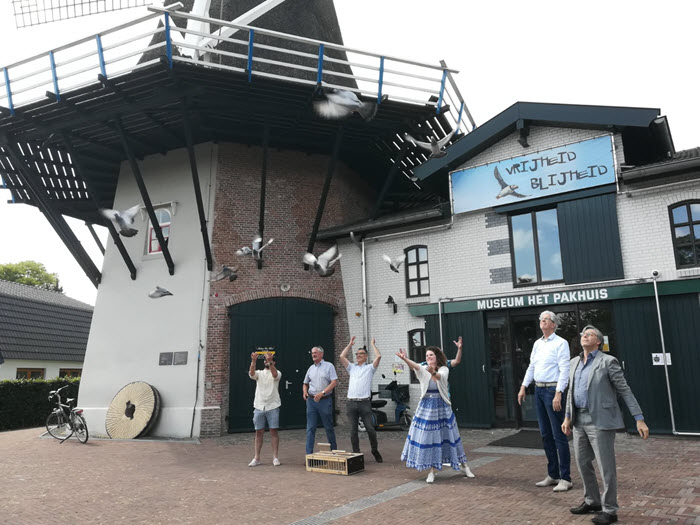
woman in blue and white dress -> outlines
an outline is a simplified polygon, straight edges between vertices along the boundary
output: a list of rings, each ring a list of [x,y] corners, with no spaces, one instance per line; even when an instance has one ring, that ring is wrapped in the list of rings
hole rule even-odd
[[[474,477],[468,466],[456,421],[451,406],[448,389],[449,370],[446,365],[447,360],[440,348],[431,346],[426,349],[426,366],[421,366],[408,358],[404,349],[400,349],[396,355],[406,363],[415,373],[420,382],[422,396],[412,421],[400,460],[406,461],[406,466],[421,471],[430,470],[426,482],[433,483],[435,479],[435,470],[441,470],[444,464],[450,464],[453,469],[462,471],[466,477]]]

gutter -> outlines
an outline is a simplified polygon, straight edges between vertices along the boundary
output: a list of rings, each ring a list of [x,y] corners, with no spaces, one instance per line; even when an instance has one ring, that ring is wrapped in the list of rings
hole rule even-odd
[[[676,161],[671,161],[658,165],[654,165],[647,167],[636,168],[622,173],[622,178],[623,182],[632,182],[651,177],[692,170],[696,169],[700,170],[700,158],[687,159]]]

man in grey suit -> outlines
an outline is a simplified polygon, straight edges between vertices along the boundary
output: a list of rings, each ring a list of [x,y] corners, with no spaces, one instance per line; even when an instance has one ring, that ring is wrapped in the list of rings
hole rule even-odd
[[[604,338],[599,329],[589,325],[584,328],[581,334],[581,344],[584,350],[583,354],[572,359],[570,365],[570,388],[562,430],[567,435],[571,434],[573,426],[575,458],[584,484],[584,501],[580,506],[570,509],[571,514],[582,514],[599,511],[591,522],[601,524],[617,522],[617,484],[614,445],[616,429],[623,428],[624,424],[617,400],[617,395],[623,399],[635,420],[639,434],[644,439],[648,438],[649,430],[643,419],[641,410],[624,377],[623,372],[616,358],[600,351]],[[593,464],[596,458],[603,483],[603,495],[602,504]]]

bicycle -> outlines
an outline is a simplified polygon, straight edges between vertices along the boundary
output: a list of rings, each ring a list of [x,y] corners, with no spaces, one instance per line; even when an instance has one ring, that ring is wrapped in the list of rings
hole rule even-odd
[[[68,439],[74,434],[81,443],[86,443],[88,440],[88,430],[86,422],[82,415],[83,410],[70,406],[76,400],[69,397],[66,401],[67,404],[62,404],[60,392],[69,386],[69,384],[55,391],[51,391],[48,400],[52,401],[55,397],[57,406],[48,416],[46,422],[46,426],[48,433],[62,443]]]

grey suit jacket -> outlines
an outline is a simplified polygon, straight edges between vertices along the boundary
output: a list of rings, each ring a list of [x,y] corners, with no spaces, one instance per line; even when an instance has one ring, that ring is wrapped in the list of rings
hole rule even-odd
[[[623,372],[616,358],[600,351],[591,365],[588,378],[588,409],[595,427],[602,430],[612,430],[624,427],[621,411],[616,396],[622,397],[633,417],[643,413],[626,381]],[[575,383],[575,372],[581,361],[581,355],[571,359],[570,365],[569,394],[567,398],[566,413],[571,414],[572,425],[575,425],[574,395]]]

